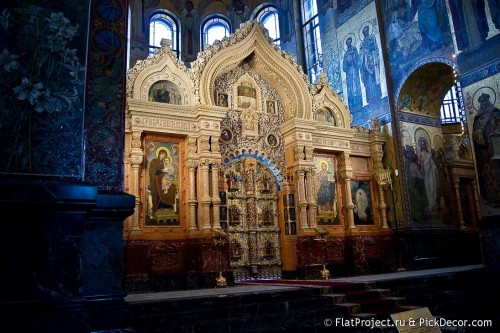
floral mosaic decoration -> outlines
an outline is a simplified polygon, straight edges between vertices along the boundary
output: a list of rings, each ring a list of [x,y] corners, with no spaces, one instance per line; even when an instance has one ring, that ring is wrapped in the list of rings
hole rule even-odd
[[[0,51],[0,138],[3,143],[0,149],[0,172],[54,175],[74,175],[80,173],[81,163],[81,152],[83,104],[82,100],[85,69],[77,54],[77,50],[70,48],[71,42],[78,34],[79,24],[72,25],[69,19],[61,12],[53,12],[37,6],[29,6],[25,8],[3,9],[0,18],[0,32],[8,37],[1,39],[6,41]]]

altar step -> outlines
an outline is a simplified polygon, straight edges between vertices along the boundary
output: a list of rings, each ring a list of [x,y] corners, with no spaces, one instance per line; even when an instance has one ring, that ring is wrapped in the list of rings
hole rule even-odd
[[[419,308],[421,306],[416,306],[408,305],[405,298],[392,296],[390,289],[376,288],[376,283],[366,282],[344,282],[324,280],[269,280],[256,282],[248,281],[245,283],[258,283],[288,286],[292,285],[299,286],[306,288],[315,289],[322,298],[329,299],[334,309],[343,309],[339,312],[331,313],[323,319],[331,319],[336,331],[351,332],[381,332],[386,333],[393,332],[397,332],[395,327],[380,326],[378,327],[366,327],[358,324],[355,328],[352,324],[356,322],[349,319],[356,319],[367,320],[376,319],[380,320],[389,319],[391,314]],[[351,326],[341,324],[344,322],[349,322]]]
[[[496,308],[487,305],[483,299],[499,297],[497,279],[481,277],[474,267],[460,267],[426,271],[402,272],[373,276],[365,276],[326,280],[257,280],[241,281],[227,288],[217,288],[137,294],[130,294],[125,298],[129,308],[129,321],[127,327],[131,333],[207,332],[228,333],[279,333],[283,332],[300,333],[397,333],[396,327],[342,326],[343,320],[358,319],[388,319],[391,314],[427,306],[433,316],[449,319],[494,319],[494,326],[470,332],[487,333],[497,332],[500,321]],[[444,332],[454,332],[454,328],[440,329]]]
[[[346,308],[349,316],[365,318],[386,319],[393,313],[405,311],[415,308],[406,304],[406,299],[403,297],[397,297],[391,296],[391,291],[388,289],[378,289],[374,288],[370,289],[369,287],[366,289],[355,290],[343,293],[330,293],[322,295],[332,299],[332,303],[336,306]]]
[[[199,290],[197,296],[192,297],[172,298],[148,300],[132,295],[129,299],[130,327],[135,333],[204,332],[209,333],[234,332],[251,333],[262,332],[326,332],[324,324],[325,318],[333,318],[347,316],[347,309],[333,304],[329,298],[323,297],[317,288],[289,287],[277,287],[259,290],[259,286],[241,286],[224,289],[216,289],[220,294],[206,295],[207,290]],[[248,288],[254,288],[249,293]]]

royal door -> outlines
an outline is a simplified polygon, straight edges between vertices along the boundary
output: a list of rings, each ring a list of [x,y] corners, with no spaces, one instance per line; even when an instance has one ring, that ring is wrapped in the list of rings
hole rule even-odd
[[[278,184],[275,176],[264,164],[251,157],[246,157],[232,163],[225,171],[225,177],[228,184],[226,206],[228,212],[225,216],[229,237],[230,259],[230,266],[236,280],[241,280],[253,278],[281,278],[281,261],[279,237],[278,201]]]

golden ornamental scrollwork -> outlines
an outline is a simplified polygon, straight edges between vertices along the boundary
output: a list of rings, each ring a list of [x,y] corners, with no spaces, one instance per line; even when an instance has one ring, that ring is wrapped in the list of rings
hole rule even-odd
[[[255,158],[252,158],[250,157],[245,159],[245,169],[246,169],[250,168],[255,169],[257,162]]]
[[[210,45],[203,51],[198,54],[198,59],[191,63],[191,68],[193,72],[201,73],[206,65],[213,56],[217,53],[232,45],[239,43],[242,40],[249,34],[253,26],[253,22],[247,21],[240,26],[230,37],[224,37],[222,41],[214,43],[216,45]]]
[[[242,24],[235,32],[228,37],[224,37],[221,41],[218,41],[209,46],[203,51],[199,53],[197,59],[191,63],[191,68],[189,71],[189,76],[195,88],[195,96],[198,102],[201,100],[202,90],[206,88],[200,86],[201,75],[205,70],[207,65],[211,63],[212,59],[221,53],[227,51],[226,49],[231,47],[241,42],[257,29],[260,32],[255,36],[258,36],[260,40],[269,42],[268,43],[267,47],[281,52],[276,54],[288,61],[297,72],[296,76],[301,76],[304,82],[308,86],[310,86],[309,80],[307,75],[303,70],[303,69],[294,59],[278,48],[274,44],[268,36],[266,29],[258,21],[247,21]],[[287,110],[291,113],[295,112],[295,106],[291,105]],[[260,48],[262,44],[260,43],[255,43],[255,48]],[[283,72],[282,74],[289,77],[289,73]],[[284,83],[289,84],[295,80],[290,80]],[[266,53],[267,49],[263,49],[262,55]]]
[[[157,128],[162,129],[174,129],[178,130],[187,131],[191,130],[191,124],[187,121],[183,121],[171,119],[160,118],[156,116],[152,117],[151,116],[143,117],[138,117],[134,116],[133,121],[134,125],[144,126]],[[193,130],[196,128],[192,129]]]
[[[390,185],[391,189],[392,187],[392,181],[391,172],[389,169],[385,170],[386,169],[381,169],[376,172],[376,179],[377,183],[381,186],[385,186]]]
[[[298,168],[299,172],[304,173],[304,174],[310,171],[310,167],[300,167]]]

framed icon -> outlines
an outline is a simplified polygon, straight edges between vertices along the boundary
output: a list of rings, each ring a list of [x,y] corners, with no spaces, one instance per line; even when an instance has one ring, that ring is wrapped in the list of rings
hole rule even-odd
[[[223,107],[228,107],[229,105],[229,97],[227,93],[222,92],[218,92],[217,95],[217,105]]]
[[[227,128],[223,128],[221,132],[220,137],[221,141],[226,142],[228,142],[232,140],[233,139],[233,135],[232,132],[228,129]]]
[[[269,134],[266,139],[267,142],[269,146],[274,147],[276,147],[278,144],[278,140],[275,134]]]
[[[269,114],[276,114],[276,104],[274,100],[267,100],[266,103],[266,112]]]

